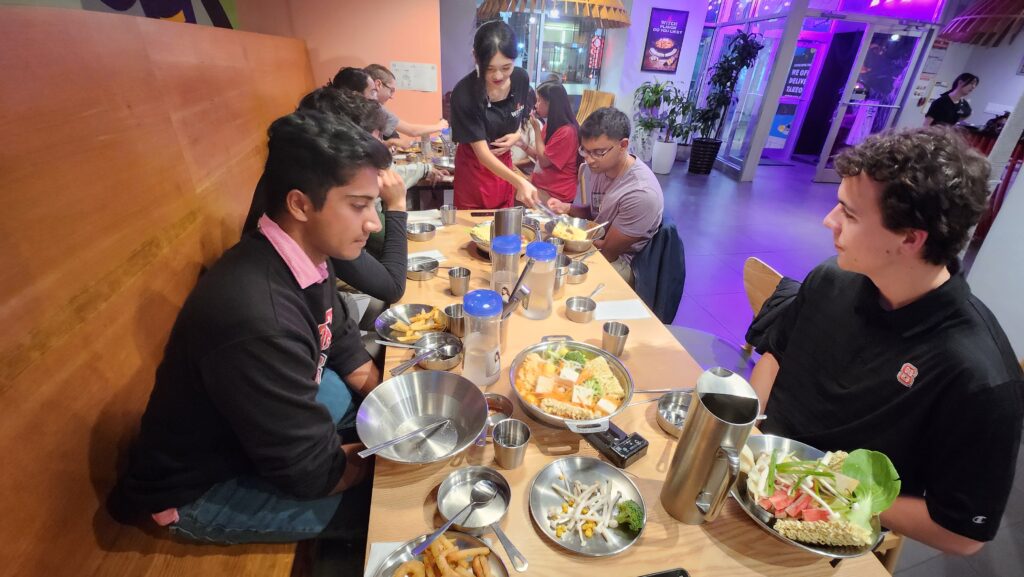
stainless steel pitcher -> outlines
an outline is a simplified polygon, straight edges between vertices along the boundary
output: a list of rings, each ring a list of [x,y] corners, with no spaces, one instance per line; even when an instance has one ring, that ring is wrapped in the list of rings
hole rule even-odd
[[[759,402],[753,389],[744,378],[724,368],[716,367],[704,372],[699,378],[693,391],[690,406],[661,494],[661,501],[665,509],[676,519],[687,524],[699,524],[712,521],[717,517],[731,488],[739,475],[739,452],[743,447],[759,413]]]
[[[523,206],[503,209],[495,210],[491,233],[492,239],[498,236],[513,235],[521,236],[525,212]]]

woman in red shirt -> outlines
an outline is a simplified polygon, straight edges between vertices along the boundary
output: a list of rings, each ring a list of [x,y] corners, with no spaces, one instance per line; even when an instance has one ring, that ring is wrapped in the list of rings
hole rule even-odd
[[[536,115],[532,115],[530,120],[538,137],[533,148],[522,138],[517,144],[529,156],[537,161],[538,167],[533,174],[532,181],[539,191],[544,202],[549,198],[556,198],[563,202],[572,203],[577,195],[577,175],[579,164],[578,150],[579,146],[578,125],[565,89],[560,83],[544,83],[537,88]],[[538,116],[547,120],[546,124],[542,130]]]
[[[500,20],[483,24],[475,34],[473,48],[476,70],[459,81],[452,92],[450,121],[453,141],[458,144],[455,158],[454,203],[459,209],[478,208],[492,209],[512,207],[516,199],[531,207],[539,202],[536,187],[520,173],[512,169],[511,149],[520,138],[520,131],[529,114],[527,99],[529,91],[529,77],[525,70],[515,66],[518,50],[515,34],[509,26]]]

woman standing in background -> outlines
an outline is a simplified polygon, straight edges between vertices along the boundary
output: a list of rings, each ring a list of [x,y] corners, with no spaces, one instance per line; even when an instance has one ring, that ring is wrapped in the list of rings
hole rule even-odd
[[[944,93],[931,104],[926,114],[924,125],[947,125],[952,126],[972,115],[972,110],[966,98],[979,84],[979,78],[971,73],[962,73],[954,81],[952,89]]]
[[[538,169],[533,173],[532,182],[538,189],[543,203],[552,197],[571,204],[577,196],[577,178],[579,163],[578,149],[579,147],[578,124],[565,89],[560,83],[545,83],[537,88],[537,101],[536,114],[531,116],[530,120],[535,132],[539,134],[533,147],[522,138],[517,144],[531,158],[537,161]],[[542,128],[538,117],[546,119],[546,125]]]

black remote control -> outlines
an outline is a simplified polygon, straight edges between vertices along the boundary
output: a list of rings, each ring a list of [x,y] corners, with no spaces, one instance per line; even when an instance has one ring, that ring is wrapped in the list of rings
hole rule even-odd
[[[647,440],[637,433],[627,434],[613,423],[609,423],[608,431],[597,433],[587,433],[582,435],[588,442],[618,468],[626,468],[646,454],[649,444]]]

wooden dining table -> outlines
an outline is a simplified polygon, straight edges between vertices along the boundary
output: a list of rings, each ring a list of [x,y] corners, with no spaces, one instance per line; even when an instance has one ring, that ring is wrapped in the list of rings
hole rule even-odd
[[[601,456],[582,436],[535,421],[517,404],[513,416],[529,424],[532,435],[523,465],[512,470],[503,469],[494,462],[492,445],[474,446],[445,461],[426,465],[406,465],[379,458],[375,464],[367,550],[376,542],[403,542],[433,531],[443,523],[436,507],[437,488],[447,475],[463,466],[478,465],[493,467],[506,478],[511,488],[511,502],[501,527],[529,561],[529,575],[635,577],[675,568],[684,568],[694,577],[762,575],[795,577],[804,576],[847,576],[868,577],[889,575],[872,554],[833,563],[775,538],[751,520],[731,498],[715,521],[701,525],[686,525],[672,518],[659,502],[661,489],[677,440],[663,431],[656,422],[656,402],[628,408],[613,419],[623,431],[640,433],[649,443],[647,454],[624,470],[642,494],[647,510],[647,524],[637,543],[619,555],[602,559],[574,554],[549,540],[532,522],[528,504],[531,480],[547,464],[564,456]],[[485,390],[514,398],[509,378],[509,366],[519,352],[549,335],[565,335],[597,347],[601,345],[602,320],[581,324],[566,319],[564,302],[568,297],[588,294],[600,283],[607,285],[596,300],[622,300],[639,298],[602,256],[596,255],[587,261],[591,271],[583,284],[566,285],[547,320],[529,320],[516,311],[511,318],[507,341],[501,355],[502,377]],[[644,319],[623,321],[631,328],[621,360],[633,378],[636,390],[693,387],[702,369],[653,314]],[[472,218],[468,211],[459,211],[456,224],[440,228],[430,242],[410,242],[409,253],[437,249],[446,256],[442,266],[465,266],[472,271],[470,290],[489,288],[490,263],[479,255],[469,235],[469,228],[486,218]],[[422,303],[440,307],[463,301],[450,293],[445,269],[434,280],[408,282],[402,303]],[[390,347],[386,359],[385,372],[411,356],[410,351]],[[513,575],[512,564],[490,534],[496,552]]]

